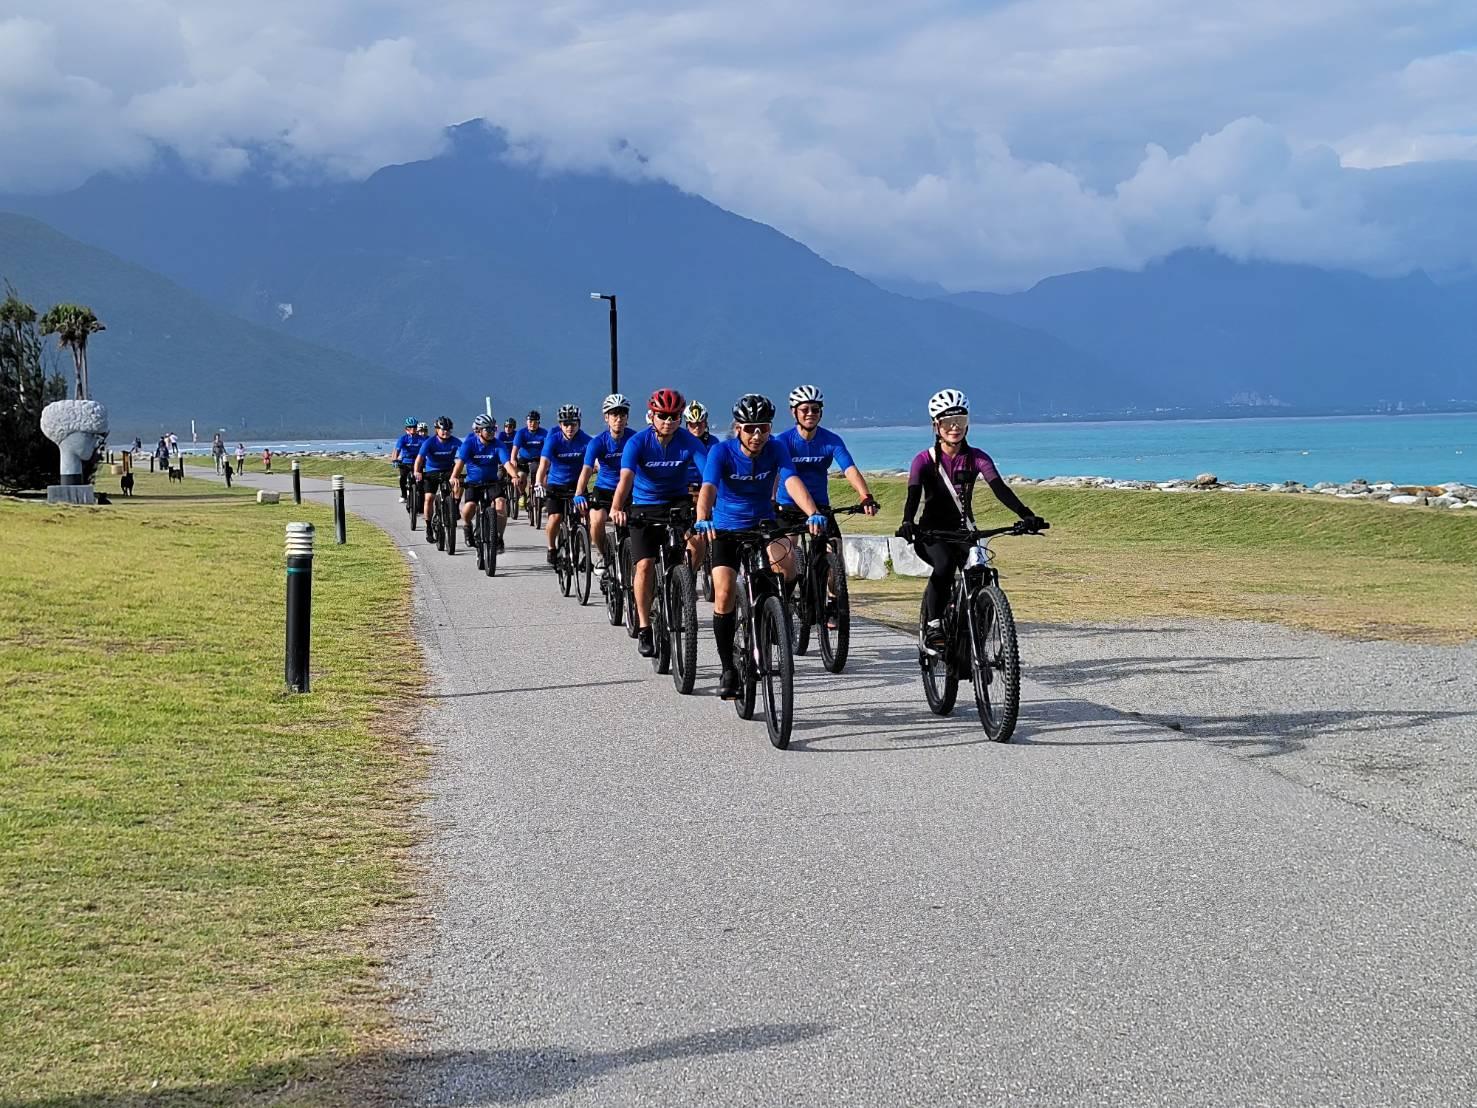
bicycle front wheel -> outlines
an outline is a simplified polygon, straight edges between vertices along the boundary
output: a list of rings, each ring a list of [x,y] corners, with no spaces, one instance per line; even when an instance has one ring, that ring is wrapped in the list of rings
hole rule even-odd
[[[840,541],[834,539],[828,544],[826,572],[819,599],[822,606],[817,619],[819,645],[822,663],[829,672],[836,674],[843,672],[849,649],[849,594]]]
[[[455,501],[448,497],[443,500],[443,526],[446,536],[446,552],[450,555],[454,555],[456,551],[457,535],[460,521],[457,517],[455,506]]]
[[[634,569],[631,556],[629,535],[620,542],[619,555],[619,566],[620,578],[616,585],[622,593],[625,626],[629,638],[636,638],[639,633],[639,619],[634,594]]]
[[[489,577],[495,576],[497,559],[497,516],[495,511],[490,509],[484,509],[482,517],[482,524],[481,535],[483,547],[485,573]]]
[[[685,564],[676,566],[672,571],[669,594],[672,603],[668,615],[670,623],[671,651],[673,659],[672,673],[675,687],[680,694],[690,694],[694,686],[697,664],[697,624],[695,583],[690,569]]]
[[[562,595],[568,597],[571,593],[574,581],[574,573],[571,546],[568,531],[561,527],[556,538],[556,547],[555,564],[557,584]]]
[[[753,718],[757,691],[757,674],[759,667],[753,612],[748,596],[747,581],[741,576],[736,584],[737,594],[734,659],[739,681],[739,692],[734,701],[735,711],[739,718],[749,720]]]
[[[1017,634],[1009,601],[998,585],[992,584],[977,591],[970,607],[971,665],[976,703],[984,730],[992,741],[1008,742],[1016,726],[1019,711],[1020,671]]]
[[[576,596],[581,607],[588,604],[592,586],[593,564],[589,536],[583,527],[579,527],[574,531],[573,554],[573,570]]]
[[[759,643],[761,672],[760,679],[764,701],[768,734],[773,746],[779,749],[788,748],[793,722],[793,659],[787,613],[778,596],[768,596],[763,601],[757,614],[757,635]]]

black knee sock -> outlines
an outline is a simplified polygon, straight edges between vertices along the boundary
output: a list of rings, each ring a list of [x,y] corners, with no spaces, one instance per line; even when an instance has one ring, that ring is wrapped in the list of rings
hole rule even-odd
[[[714,636],[721,667],[725,669],[734,669],[733,649],[737,618],[736,613],[720,614],[715,612],[713,619]]]

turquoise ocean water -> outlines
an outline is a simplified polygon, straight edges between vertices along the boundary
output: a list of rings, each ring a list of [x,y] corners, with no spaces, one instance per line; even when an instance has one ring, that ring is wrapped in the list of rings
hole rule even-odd
[[[1477,485],[1477,414],[1173,421],[974,425],[969,439],[994,457],[1003,472],[1036,477],[1087,475],[1126,479],[1167,480],[1211,472],[1224,482],[1345,482],[1360,478],[1406,484],[1458,482]],[[932,442],[927,427],[841,429],[863,470],[904,469],[916,452]],[[278,451],[340,450],[388,453],[394,437],[376,440],[248,442],[254,467],[264,445]]]

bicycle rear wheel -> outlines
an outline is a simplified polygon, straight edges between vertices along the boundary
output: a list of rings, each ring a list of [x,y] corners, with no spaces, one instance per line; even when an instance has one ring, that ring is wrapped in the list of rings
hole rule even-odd
[[[660,596],[663,586],[659,580],[654,594],[651,616],[651,631],[656,652],[651,659],[654,672],[661,675],[666,675],[672,672],[672,643],[663,601]]]
[[[818,638],[822,663],[829,672],[836,674],[843,672],[849,649],[849,593],[840,541],[832,538],[827,546],[827,561],[825,578],[821,583],[817,617]],[[834,630],[828,626],[833,620],[835,624]]]
[[[952,712],[957,698],[959,676],[949,657],[950,649],[946,647],[940,655],[931,655],[924,652],[921,647],[923,628],[926,621],[925,611],[920,604],[919,627],[919,662],[925,695],[930,711],[937,715],[946,716]]]
[[[450,555],[454,555],[456,551],[457,536],[459,524],[453,498],[448,495],[442,501],[443,528],[446,538],[446,552]]]
[[[428,517],[426,523],[428,531],[434,530],[436,544],[438,551],[444,551],[446,547],[446,537],[444,523],[444,514],[442,508],[442,502],[438,494],[437,498],[433,500],[432,515]]]
[[[779,749],[788,748],[793,722],[793,662],[787,616],[784,605],[777,596],[767,596],[761,603],[757,617],[757,633],[761,666],[760,681],[763,692],[768,735],[773,746]]]
[[[794,557],[797,570],[797,578],[793,585],[786,588],[787,606],[789,610],[792,652],[796,656],[803,656],[808,652],[811,629],[807,611],[812,607],[808,595],[810,582],[807,571],[807,558],[805,549],[798,541],[794,546]]]
[[[714,599],[714,586],[712,570],[712,544],[711,540],[705,544],[703,561],[701,569],[701,590],[704,601],[711,604]]]
[[[573,570],[576,596],[581,607],[588,604],[592,585],[593,563],[588,532],[582,527],[578,526],[574,530],[573,553]]]
[[[423,494],[419,482],[412,480],[410,484],[411,492],[407,502],[407,510],[410,522],[410,530],[414,533],[417,529],[417,525]]]
[[[544,502],[542,497],[530,495],[528,516],[531,527],[537,530],[541,527],[543,520],[543,514]]]
[[[694,685],[697,665],[697,623],[695,583],[690,569],[683,563],[671,570],[671,586],[669,591],[672,607],[669,613],[674,686],[681,695],[691,694]]]
[[[734,659],[739,681],[739,691],[733,702],[737,716],[745,721],[753,718],[756,699],[758,669],[752,607],[748,599],[746,582],[742,577],[736,582],[737,596]]]
[[[994,742],[1008,742],[1019,718],[1020,670],[1017,634],[1009,601],[997,584],[979,589],[970,607],[971,665],[976,704],[983,728]]]

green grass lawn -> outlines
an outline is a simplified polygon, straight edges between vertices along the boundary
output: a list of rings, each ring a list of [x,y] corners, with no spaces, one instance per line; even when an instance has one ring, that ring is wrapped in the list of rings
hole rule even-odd
[[[273,456],[273,474],[290,473],[292,460],[297,459],[301,473],[305,477],[325,479],[340,473],[350,482],[383,485],[393,487],[398,486],[398,470],[385,458],[371,458],[359,457],[338,459],[299,455],[282,454]],[[247,475],[263,472],[260,453],[247,456]],[[203,468],[213,472],[214,466],[212,459],[192,456],[189,460],[190,466]]]
[[[1308,494],[1168,493],[1082,489],[1042,489],[1022,486],[1021,500],[1054,525],[1044,537],[998,539],[993,549],[1019,619],[1057,623],[1187,617],[1252,619],[1351,636],[1430,642],[1470,641],[1477,626],[1477,512],[1415,509]],[[857,609],[904,627],[915,627],[922,578],[891,577],[884,581],[852,583]],[[905,489],[903,480],[877,478],[871,483],[885,511],[874,520],[848,516],[842,528],[853,533],[892,533],[900,517]],[[1004,525],[1014,518],[983,488],[975,495],[980,526]],[[856,497],[842,482],[832,485],[833,503],[853,503]]]
[[[372,1048],[389,1027],[376,979],[376,929],[411,891],[406,862],[419,762],[405,742],[423,675],[406,623],[407,570],[386,536],[365,528],[344,548],[319,541],[314,584],[313,693],[290,696],[283,687],[283,524],[305,518],[331,534],[330,513],[314,505],[256,505],[248,493],[193,480],[174,485],[144,471],[133,499],[90,510],[0,500],[6,542],[0,549],[0,675],[6,708],[0,726],[0,1105],[126,1105],[252,1101],[292,1078],[298,1101],[330,1099],[341,1064]],[[98,487],[116,491],[117,477],[103,476]]]

